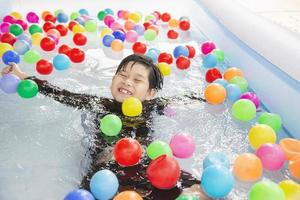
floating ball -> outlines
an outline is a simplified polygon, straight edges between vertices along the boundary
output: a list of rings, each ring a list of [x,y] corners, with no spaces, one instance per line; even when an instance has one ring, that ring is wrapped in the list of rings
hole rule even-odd
[[[126,36],[123,31],[119,30],[117,30],[112,33],[112,34],[116,40],[117,39],[118,39],[122,41],[123,43],[125,41],[126,37]]]
[[[169,64],[172,64],[173,60],[173,58],[171,54],[164,52],[162,53],[160,53],[158,57],[158,62],[165,62]]]
[[[7,16],[4,16],[2,20],[3,22],[7,22],[11,24],[14,24],[16,20],[13,16],[9,15],[5,15]]]
[[[174,50],[173,49],[173,54],[174,58],[177,58],[182,55],[183,56],[188,57],[189,53],[189,51],[187,47],[185,46],[176,46]]]
[[[171,19],[171,15],[168,13],[166,12],[161,15],[161,19],[163,22],[167,22]]]
[[[45,36],[41,33],[38,32],[31,35],[32,42],[32,45],[36,46],[40,46],[40,42],[44,37]]]
[[[262,124],[256,124],[249,130],[248,137],[250,144],[253,149],[257,149],[258,148],[262,145],[266,143],[275,143],[276,141],[276,134],[272,128],[270,126]]]
[[[75,24],[72,29],[72,31],[74,34],[77,33],[81,33],[85,32],[85,28],[80,24]]]
[[[246,92],[248,88],[248,83],[247,81],[244,77],[236,76],[234,77],[233,78],[229,80],[229,83],[235,84],[239,86],[241,90],[242,93]]]
[[[55,16],[51,14],[48,15],[44,17],[46,18],[43,20],[48,21],[50,21],[54,23],[56,23],[56,19],[57,20]]]
[[[102,40],[103,45],[107,47],[111,47],[111,44],[114,39],[115,39],[114,36],[110,35],[105,35]]]
[[[300,157],[300,140],[299,140],[292,138],[283,138],[282,140],[281,138],[279,145],[280,143],[281,148],[284,150],[285,154],[287,160],[291,160],[294,157]]]
[[[232,102],[233,102],[237,101],[240,97],[241,96],[241,92],[240,87],[234,84],[227,84],[227,86],[225,87],[227,95],[228,100]]]
[[[30,26],[29,28],[29,32],[32,36],[34,33],[43,33],[43,32],[42,28],[38,25],[36,24],[34,24]]]
[[[111,46],[112,50],[116,52],[119,52],[123,50],[124,46],[122,41],[118,39],[116,39],[112,41]]]
[[[170,157],[166,155],[163,155],[151,161],[146,171],[148,179],[153,186],[159,189],[170,189],[174,187],[177,183],[180,177],[180,167],[176,159],[172,157]]]
[[[76,189],[78,190],[74,190],[68,193],[64,198],[64,200],[95,200],[95,199],[92,194],[88,191],[83,189]]]
[[[86,38],[85,34],[81,33],[76,33],[76,35],[75,33],[73,37],[73,41],[76,45],[80,46],[84,46],[87,42],[87,36]]]
[[[193,58],[194,57],[196,52],[194,47],[190,45],[186,45],[186,47],[187,47],[189,52],[188,56],[189,58]]]
[[[189,68],[190,66],[190,62],[189,58],[188,58],[184,56],[179,56],[176,60],[176,65],[178,69],[184,70]]]
[[[147,52],[147,48],[146,44],[145,44],[141,42],[135,42],[133,46],[132,47],[133,52],[136,54],[145,54],[146,50]]]
[[[132,30],[133,30],[133,29],[135,25],[135,23],[131,20],[126,20],[124,24],[124,25],[125,30],[129,31]]]
[[[220,63],[224,61],[225,57],[225,55],[223,51],[219,49],[215,49],[212,51],[212,55],[213,54],[217,57],[217,61]]]
[[[105,16],[108,14],[105,10],[102,10],[98,12],[97,17],[100,21],[103,21]]]
[[[215,42],[207,41],[201,44],[201,52],[205,55],[206,55],[212,52],[216,47],[217,46],[213,43]]]
[[[0,43],[0,57],[2,57],[5,52],[11,50],[13,50],[13,48],[10,44],[6,43]]]
[[[22,14],[18,12],[14,11],[15,12],[10,13],[10,17],[11,16],[16,19],[18,20],[23,18]]]
[[[31,98],[37,95],[39,89],[37,84],[34,81],[30,80],[23,80],[18,84],[17,91],[20,97],[25,98]]]
[[[56,25],[55,29],[56,27],[56,30],[58,30],[61,36],[66,36],[68,32],[68,31],[67,27],[61,24],[57,24],[59,25]]]
[[[36,64],[36,70],[39,74],[46,75],[50,74],[53,70],[53,66],[52,63],[45,59],[43,59],[39,60]]]
[[[155,40],[155,39],[157,35],[156,31],[151,29],[149,29],[145,31],[144,34],[144,39],[147,41],[151,41]]]
[[[132,166],[138,164],[141,158],[142,154],[142,148],[139,142],[136,140],[132,138],[122,138],[115,144],[114,151],[114,156],[117,163],[121,166],[126,166],[124,167]]]
[[[179,24],[179,20],[175,19],[170,19],[168,22],[169,29],[170,28],[178,28]]]
[[[251,92],[247,92],[243,93],[240,97],[242,99],[247,99],[251,101],[255,104],[256,108],[260,107],[259,106],[259,99],[257,95],[255,93]]]
[[[53,59],[53,65],[56,70],[65,70],[69,68],[71,64],[69,57],[63,54],[60,54],[56,55]]]
[[[167,32],[167,37],[170,39],[177,39],[179,35],[178,32],[172,29]]]
[[[31,48],[29,44],[24,40],[18,40],[14,43],[13,47],[16,52],[20,55],[23,55]]]
[[[261,160],[254,154],[250,153],[245,153],[238,155],[238,156],[235,160],[233,166],[233,173],[239,180],[244,181],[248,181],[250,182],[255,181],[261,178],[263,172],[263,168]]]
[[[79,24],[77,21],[73,20],[69,22],[68,24],[68,28],[71,32],[72,31],[75,25]]]
[[[179,28],[183,31],[188,31],[190,28],[190,22],[186,20],[183,20],[179,22]]]
[[[12,74],[3,74],[3,75],[0,79],[0,89],[4,92],[8,94],[16,93],[17,91],[18,84],[20,83],[20,78]]]
[[[2,60],[4,64],[9,65],[9,63],[14,63],[18,64],[20,61],[20,57],[17,52],[12,50],[9,50],[5,52],[2,57]]]
[[[135,30],[139,36],[140,36],[144,35],[145,30],[144,26],[139,24],[135,24],[133,28],[133,30]]]
[[[105,25],[107,25],[109,28],[110,26],[115,20],[113,16],[113,15],[108,14],[106,15],[105,16],[103,20]]]
[[[58,49],[58,51],[60,54],[64,54],[68,56],[69,57],[70,57],[70,53],[72,49],[72,48],[65,44],[61,45]]]
[[[241,121],[249,121],[255,118],[256,116],[256,108],[253,102],[249,100],[245,99],[238,99],[233,105],[231,111],[234,118]]]
[[[142,112],[142,105],[141,101],[137,98],[133,97],[129,97],[125,99],[122,104],[122,111],[124,115],[131,117],[139,116]]]
[[[205,78],[208,83],[211,83],[215,80],[219,78],[221,79],[222,77],[222,75],[220,71],[216,68],[212,68],[210,69],[209,69],[206,71]]]
[[[225,79],[219,79],[221,78],[214,80],[213,83],[217,83],[221,85],[222,85],[225,89],[228,83]]]
[[[112,114],[107,114],[109,115],[105,115],[100,121],[100,129],[102,132],[103,133],[108,136],[114,136],[118,135],[122,128],[122,122],[120,118],[116,115]]]
[[[243,77],[243,72],[239,69],[235,67],[231,67],[227,69],[224,73],[224,79],[228,81],[230,81],[233,77],[238,76]]]
[[[259,116],[258,121],[260,124],[264,124],[268,125],[273,128],[274,131],[277,132],[281,129],[282,122],[281,119],[280,115],[274,113],[270,113],[264,112],[266,113],[263,113]]]
[[[16,24],[20,25],[22,28],[22,32],[27,30],[28,26],[28,24],[24,21],[20,19],[18,19],[17,21],[16,19]]]
[[[30,50],[28,51],[24,54],[23,59],[26,63],[33,64],[34,64],[39,60],[40,60],[41,57],[39,52],[35,50]]]
[[[58,22],[61,23],[67,23],[69,19],[69,17],[64,13],[63,12],[59,13],[56,17]]]
[[[211,104],[215,105],[223,103],[226,97],[226,92],[225,88],[221,85],[216,83],[211,83],[205,88],[204,95],[207,102]]]
[[[39,18],[37,14],[33,12],[29,12],[28,14],[27,12],[26,18],[29,23],[39,23]]]
[[[179,158],[188,158],[192,156],[195,151],[196,147],[194,140],[191,135],[186,134],[182,133],[184,134],[177,134],[172,137],[170,142],[170,146],[172,150],[174,156],[178,157]]]
[[[258,182],[251,187],[249,194],[249,200],[285,200],[285,195],[282,189],[275,183],[271,181],[262,181]]]
[[[230,164],[229,160],[226,155],[222,152],[212,152],[208,154],[203,161],[203,169],[205,169],[210,166],[219,165],[221,165],[228,169],[230,168]]]
[[[159,54],[160,54],[160,51],[154,48],[152,48],[148,50],[146,54],[146,56],[150,57],[152,59],[153,63],[157,63]]]
[[[15,41],[16,43],[16,38],[13,34],[9,33],[5,33],[1,36],[0,40],[1,38],[1,42],[11,44],[9,45],[14,45]]]
[[[115,196],[113,200],[143,200],[143,199],[137,192],[133,191],[124,191],[120,193],[116,196]]]
[[[172,151],[169,145],[166,143],[162,141],[157,140],[152,142],[150,142],[152,143],[148,146],[146,151],[149,158],[153,160],[157,158],[162,155],[165,155],[172,156]]]
[[[136,13],[129,13],[128,19],[133,21],[134,23],[138,23],[141,19],[140,15]]]
[[[54,29],[55,28],[55,24],[53,22],[47,21],[49,22],[45,22],[43,25],[43,29],[45,33],[46,32],[51,29]]]
[[[171,66],[168,64],[164,62],[161,62],[157,64],[158,67],[160,71],[163,76],[169,76],[171,73]]]
[[[44,37],[40,42],[40,47],[45,51],[51,51],[55,49],[56,44],[55,40],[51,37],[47,36],[48,37]]]
[[[290,172],[293,177],[299,180],[300,178],[300,156],[296,156],[298,157],[294,157],[290,159],[288,164],[288,168]]]
[[[184,194],[182,195],[181,195],[175,199],[178,200],[198,200],[200,199],[196,196],[198,195],[189,194],[191,195],[185,194],[187,195]]]
[[[22,34],[23,32],[23,31],[22,27],[18,24],[12,24],[9,28],[9,32],[16,36],[18,36]]]
[[[85,57],[85,53],[79,49],[78,48],[74,48],[70,51],[70,55],[69,56],[72,62],[76,63],[80,63],[84,61]]]
[[[11,23],[6,22],[2,22],[0,26],[0,32],[5,33],[9,32],[9,30]]]
[[[285,197],[286,200],[295,200],[300,199],[300,184],[299,184],[292,180],[283,180],[278,184],[280,188],[284,191]]]
[[[213,54],[208,54],[203,58],[202,63],[205,68],[212,68],[216,66],[217,64],[217,59],[215,55]]]

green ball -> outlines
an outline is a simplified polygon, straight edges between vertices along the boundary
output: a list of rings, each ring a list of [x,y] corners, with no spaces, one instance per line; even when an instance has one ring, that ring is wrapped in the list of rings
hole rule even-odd
[[[248,83],[246,79],[245,78],[238,76],[237,76],[233,77],[233,78],[229,80],[229,83],[235,84],[239,86],[241,90],[242,93],[246,92],[248,89]]]
[[[223,51],[219,49],[214,49],[212,53],[217,57],[217,61],[219,62],[223,62],[225,58],[224,51]]]
[[[73,20],[80,16],[80,13],[78,12],[72,12],[70,16],[70,20]]]
[[[103,21],[104,17],[108,14],[106,11],[102,10],[103,11],[98,12],[97,17],[100,21]]]
[[[144,21],[147,22],[151,20],[155,20],[155,16],[153,15],[147,15],[146,17],[145,15]]]
[[[38,91],[38,86],[34,81],[30,80],[22,80],[18,85],[17,89],[17,93],[23,98],[31,98],[37,95]]]
[[[198,197],[194,195],[180,195],[180,196],[175,199],[178,200],[199,200],[199,197]]]
[[[247,99],[239,99],[233,104],[232,109],[232,115],[237,119],[241,121],[249,121],[256,117],[256,109],[255,104],[251,101]]]
[[[259,124],[264,124],[268,125],[273,128],[274,131],[277,132],[280,130],[282,123],[280,115],[273,113],[263,113],[263,115],[262,113],[258,119]]]
[[[172,151],[170,147],[167,143],[157,140],[155,141],[154,141],[148,146],[146,152],[147,150],[147,155],[153,160],[162,155],[165,154],[169,156],[173,156]]]
[[[30,26],[29,28],[29,32],[32,36],[34,33],[40,32],[38,33],[43,33],[43,32],[42,28],[38,25],[36,24],[34,24]]]
[[[156,37],[156,32],[153,30],[149,29],[145,31],[144,34],[144,39],[148,41],[153,41]]]
[[[262,181],[258,182],[251,187],[249,194],[249,200],[285,200],[285,195],[283,190],[275,183],[271,181]]]
[[[34,64],[41,59],[40,53],[38,51],[34,50],[30,50],[28,51],[24,54],[23,59],[26,63]]]
[[[100,120],[100,129],[105,135],[110,136],[114,136],[118,135],[122,128],[122,123],[121,119],[117,116],[113,114],[109,114],[105,116]]]
[[[85,22],[84,26],[86,30],[86,31],[91,32],[95,32],[97,29],[97,25],[96,21],[93,20],[89,20]]]
[[[23,31],[22,27],[18,24],[12,24],[9,28],[9,32],[16,36],[18,36],[22,34],[23,32]]]

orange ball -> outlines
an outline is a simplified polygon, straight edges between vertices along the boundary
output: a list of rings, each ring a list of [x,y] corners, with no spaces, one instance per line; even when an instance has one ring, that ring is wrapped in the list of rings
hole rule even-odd
[[[292,138],[285,138],[281,140],[279,144],[280,144],[280,146],[283,150],[285,154],[287,160],[291,160],[294,157],[300,157],[300,140],[299,140]],[[300,168],[299,169],[300,171]]]
[[[124,46],[122,41],[118,39],[116,39],[111,42],[111,46],[112,50],[117,52],[122,51]]]
[[[288,168],[290,172],[293,177],[299,179],[300,181],[300,156],[295,156],[297,157],[294,157],[290,160],[288,164]]]
[[[134,28],[135,24],[132,20],[127,20],[126,22],[125,20],[124,26],[127,31],[132,30]]]
[[[170,21],[169,19],[168,26],[171,28],[177,28],[179,25],[179,20],[175,19],[171,19]]]
[[[137,192],[133,191],[124,191],[120,193],[116,196],[115,196],[113,200],[143,200],[143,199]]]
[[[255,181],[259,179],[262,175],[263,171],[263,168],[261,160],[254,154],[250,153],[244,153],[240,155],[239,155],[234,162],[233,168],[233,172],[235,176],[239,179],[243,181]]]
[[[205,100],[206,98],[207,102],[214,105],[223,103],[226,97],[226,92],[225,88],[221,85],[217,83],[210,83],[206,88],[204,92]]]
[[[123,20],[127,20],[129,16],[130,12],[126,10],[123,10],[122,14],[122,18]]]
[[[229,80],[236,76],[240,76],[243,77],[243,72],[239,69],[235,67],[230,67],[232,68],[228,68],[224,73],[224,79],[228,81],[231,81]]]
[[[43,11],[41,15],[42,15],[42,19],[45,20],[45,18],[47,15],[51,15],[51,12],[49,11]]]

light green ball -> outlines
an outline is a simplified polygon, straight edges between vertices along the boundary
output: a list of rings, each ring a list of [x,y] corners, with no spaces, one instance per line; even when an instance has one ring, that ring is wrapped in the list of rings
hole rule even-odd
[[[282,121],[280,115],[273,113],[263,113],[263,115],[262,113],[258,119],[258,121],[260,124],[264,124],[268,125],[273,128],[274,131],[277,132],[280,130],[282,123]]]
[[[38,51],[34,50],[30,50],[28,51],[24,54],[23,59],[26,63],[33,64],[34,64],[41,59],[40,53]]]
[[[178,200],[199,200],[199,197],[198,197],[194,195],[180,195],[180,196],[175,199]]]
[[[100,120],[100,129],[105,135],[110,136],[114,136],[118,135],[122,128],[122,123],[121,119],[117,116],[113,114],[109,114],[105,116]]]
[[[283,190],[275,183],[271,181],[262,181],[258,182],[251,187],[249,194],[249,200],[285,200],[285,195]]]
[[[214,49],[212,53],[217,57],[217,61],[220,63],[224,61],[225,57],[224,51],[223,51],[219,49]]]
[[[72,12],[70,15],[70,20],[73,20],[80,16],[80,13],[78,12]]]
[[[246,92],[248,89],[248,83],[246,79],[245,78],[238,76],[237,76],[233,77],[233,78],[229,80],[229,83],[235,84],[239,86],[241,90],[242,93]]]
[[[144,21],[147,22],[151,20],[155,20],[156,19],[154,15],[147,15],[146,17],[145,15]]]
[[[86,21],[84,26],[86,30],[86,31],[91,32],[95,32],[97,29],[97,25],[96,21],[92,20],[87,20],[89,21]]]
[[[256,109],[255,104],[251,101],[247,99],[239,99],[233,104],[232,109],[232,114],[234,117],[235,118],[241,121],[249,121],[256,117]]]
[[[155,141],[154,141],[148,146],[146,152],[147,150],[147,155],[153,160],[162,155],[165,154],[169,156],[172,156],[172,151],[170,147],[167,143],[157,140]]]
[[[153,41],[156,37],[156,32],[153,30],[149,29],[145,31],[144,34],[144,39],[148,41]]]
[[[29,32],[32,36],[34,33],[40,32],[38,33],[43,33],[43,32],[42,28],[38,25],[36,24],[34,24],[30,26],[29,28]]]
[[[37,95],[38,91],[38,86],[34,81],[30,80],[22,80],[18,85],[17,89],[17,93],[23,98],[31,98]]]

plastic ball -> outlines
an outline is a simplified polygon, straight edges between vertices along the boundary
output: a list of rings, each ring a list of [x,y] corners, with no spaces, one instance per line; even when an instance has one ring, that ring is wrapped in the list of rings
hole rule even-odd
[[[22,28],[22,32],[27,30],[28,26],[28,25],[25,21],[18,19],[20,20],[16,20],[16,24],[20,25]]]
[[[251,92],[247,92],[243,93],[240,97],[240,99],[246,99],[251,100],[255,105],[257,109],[259,106],[259,99],[257,95],[255,93]]]
[[[191,195],[185,194],[187,195],[184,194],[182,195],[181,195],[175,199],[178,200],[199,200],[199,196],[198,198],[197,195],[189,194]]]
[[[110,47],[112,42],[115,38],[111,35],[105,35],[102,40],[103,45],[107,47]]]
[[[288,164],[288,168],[290,172],[293,177],[299,180],[300,178],[300,156],[296,156],[298,157],[292,157],[294,158],[290,159]]]
[[[112,34],[116,40],[117,39],[118,39],[122,41],[123,42],[124,42],[126,37],[123,31],[119,30],[117,30],[112,33]]]
[[[158,62],[165,62],[169,64],[172,64],[173,62],[173,58],[171,54],[164,52],[162,53],[160,53],[158,57]]]
[[[241,95],[241,91],[239,87],[240,86],[238,86],[234,84],[227,84],[227,86],[225,87],[227,95],[228,100],[232,102],[233,102],[237,101],[240,97]]]
[[[73,37],[73,41],[76,45],[80,46],[84,46],[87,42],[87,36],[86,38],[85,34],[81,33],[76,33],[76,35],[75,33]]]
[[[221,85],[225,88],[227,88],[225,87],[229,84],[228,83],[225,79],[219,79],[221,78],[214,80],[213,83],[217,83]]]
[[[61,36],[66,36],[68,32],[68,31],[67,27],[63,26],[65,25],[59,24],[57,26],[56,24],[56,28],[55,26],[56,30],[58,30]]]
[[[207,41],[201,44],[201,52],[205,55],[209,54],[210,53],[215,49],[216,49],[216,45],[213,43],[215,42]]]
[[[122,51],[124,47],[124,46],[123,42],[119,39],[116,39],[111,42],[111,47],[113,51],[118,52]]]
[[[5,52],[10,50],[14,50],[13,49],[12,45],[11,45],[7,43],[1,43],[0,41],[0,57],[2,57]]]
[[[105,27],[107,28],[103,28],[100,33],[100,37],[102,38],[107,35],[112,35],[113,32],[112,29]]]
[[[65,70],[69,68],[71,64],[69,57],[63,54],[60,54],[56,55],[53,59],[53,65],[56,70]]]
[[[54,23],[56,23],[56,19],[57,20],[55,16],[51,14],[48,14],[47,17],[46,15],[44,20],[46,21],[50,21]]]
[[[31,98],[37,95],[39,89],[37,84],[34,81],[30,80],[23,80],[18,84],[17,91],[20,97],[25,98]]]
[[[225,80],[230,81],[233,77],[238,76],[243,77],[243,72],[239,69],[235,67],[231,67],[229,68],[224,72],[224,76],[223,74]]]
[[[22,14],[18,12],[14,11],[15,12],[10,13],[10,17],[11,16],[18,20],[23,18]]]
[[[79,49],[78,48],[74,48],[70,51],[70,55],[69,56],[72,62],[76,63],[80,63],[84,61],[85,57],[85,53]]]
[[[56,44],[53,38],[52,38],[48,36],[46,37],[44,37],[40,42],[40,47],[45,51],[51,51],[55,49]]]
[[[45,36],[41,33],[37,32],[38,33],[35,33],[31,35],[32,41],[32,45],[36,46],[40,46],[40,42],[44,37]]]
[[[147,41],[151,41],[155,40],[157,34],[155,33],[157,32],[151,29],[149,29],[145,31],[144,34],[144,39]]]
[[[147,30],[154,30],[156,33],[156,37],[159,33],[159,27],[156,25],[152,24],[148,26]]]
[[[187,47],[189,52],[188,57],[189,58],[194,58],[196,51],[194,47],[190,45],[186,45],[186,47]]]
[[[11,24],[14,24],[16,20],[13,16],[9,15],[5,15],[7,16],[4,16],[2,20],[3,22],[7,22]]]
[[[43,11],[41,15],[43,20],[44,20],[46,16],[51,14],[51,12],[49,11]]]
[[[258,121],[260,124],[264,124],[268,125],[273,128],[274,131],[277,132],[281,129],[282,121],[280,115],[274,113],[270,113],[264,112],[266,113],[263,113],[259,116]]]
[[[249,130],[248,137],[250,144],[253,149],[257,149],[258,148],[262,145],[266,143],[275,143],[276,141],[276,134],[272,128],[270,126],[262,124],[256,124]]]
[[[222,75],[220,71],[216,68],[212,68],[210,69],[209,69],[206,71],[205,78],[208,83],[211,83],[215,80],[220,78],[221,80],[222,76]]]
[[[150,14],[150,15],[145,16],[144,20],[145,22],[153,20],[156,20],[156,17],[154,15]]]
[[[233,104],[232,109],[232,114],[235,119],[242,121],[249,121],[255,118],[256,116],[256,108],[253,102],[249,100],[245,99],[239,99]]]
[[[148,22],[145,22],[144,24],[143,22],[144,29],[147,30],[150,25],[151,27],[152,23]]]
[[[28,51],[24,54],[23,59],[26,63],[33,64],[34,64],[39,60],[40,60],[41,57],[39,52],[35,50],[30,50]]]
[[[137,35],[136,31],[132,30],[128,31],[127,31],[125,35],[126,39],[126,41],[133,43],[137,41],[138,37],[138,33]]]
[[[69,22],[68,24],[68,28],[71,32],[72,31],[75,25],[79,24],[77,21],[73,20]]]
[[[99,171],[93,175],[90,181],[90,190],[93,195],[96,199],[112,199],[118,191],[119,183],[117,176],[111,171],[107,169],[105,169]]]
[[[39,60],[36,64],[36,70],[39,74],[46,75],[50,74],[53,70],[53,66],[52,63],[47,60],[43,59]]]
[[[139,36],[142,36],[144,34],[145,30],[144,26],[139,24],[135,24],[133,28],[133,30],[135,30]]]
[[[55,44],[58,44],[59,42],[60,36],[60,32],[57,30],[55,29],[51,29],[46,32],[47,36],[52,38],[55,42]]]
[[[126,31],[128,31],[133,30],[133,29],[135,25],[135,23],[131,20],[127,20],[126,22],[125,20],[124,27]]]
[[[85,28],[80,24],[77,24],[73,26],[72,31],[74,34],[77,33],[81,33],[85,32]]]
[[[220,63],[224,61],[225,57],[224,52],[222,50],[218,49],[214,49],[212,52],[212,54],[213,54],[217,57],[217,61]]]
[[[215,55],[213,54],[208,54],[203,58],[202,63],[205,68],[212,68],[216,66],[217,64],[217,59]]]
[[[201,185],[203,190],[209,197],[216,198],[223,198],[227,196],[233,188],[234,184],[234,178],[229,169],[221,165],[213,165],[206,168],[205,169],[202,174],[201,181]]]
[[[95,200],[95,199],[92,194],[88,191],[83,189],[79,189],[72,191],[67,194],[64,198],[64,200]]]
[[[58,49],[58,51],[60,54],[64,54],[68,56],[69,57],[70,57],[70,53],[72,49],[72,48],[65,44],[61,45]]]
[[[175,19],[170,19],[168,22],[169,29],[170,28],[178,28],[179,24],[179,20]]]
[[[261,178],[263,172],[263,168],[261,160],[254,154],[250,153],[245,153],[238,155],[238,156],[235,160],[233,166],[233,173],[239,180],[244,181],[248,181],[250,182],[255,181]]]
[[[279,145],[280,143],[281,148],[284,150],[285,154],[287,160],[291,160],[294,157],[300,157],[300,140],[299,140],[292,138],[283,138],[282,140],[281,138]]]
[[[29,28],[29,32],[32,36],[34,33],[43,33],[43,32],[42,28],[38,25],[36,24],[34,24],[30,26]]]
[[[189,68],[190,66],[190,62],[189,58],[188,58],[184,56],[179,56],[176,60],[176,65],[178,69],[184,70]]]
[[[188,158],[192,156],[195,151],[196,147],[193,137],[187,134],[175,134],[171,139],[170,144],[171,150],[172,148],[173,155],[179,158]]]
[[[16,93],[17,91],[18,83],[19,85],[20,81],[19,77],[16,76],[12,74],[4,74],[0,79],[0,87],[2,91],[8,94]]]
[[[8,51],[6,51],[2,56],[2,60],[4,64],[9,65],[9,63],[14,63],[18,64],[20,61],[20,57],[16,51],[10,50]]]
[[[172,151],[169,145],[166,143],[162,141],[157,140],[152,142],[150,142],[152,143],[148,146],[146,151],[149,158],[153,160],[159,157],[160,156],[166,154],[164,155],[172,156]]]
[[[114,11],[110,8],[107,8],[103,10],[105,11],[105,12],[111,15],[114,15]]]
[[[132,47],[133,52],[136,54],[145,54],[146,50],[147,52],[147,48],[146,44],[145,44],[141,42],[135,42],[133,46]]]
[[[167,22],[171,19],[171,15],[168,13],[166,12],[161,15],[161,19],[163,22]]]
[[[190,22],[186,20],[183,20],[179,22],[179,27],[182,31],[186,31],[190,29]]]
[[[236,76],[234,77],[233,78],[229,80],[229,83],[235,84],[239,86],[241,90],[242,93],[246,92],[248,89],[248,83],[247,81],[244,77]]]
[[[285,200],[285,195],[282,189],[275,183],[271,181],[262,181],[258,182],[251,187],[249,194],[249,200]]]
[[[137,98],[133,97],[129,97],[125,99],[122,104],[122,111],[124,115],[131,117],[139,116],[142,112],[142,105],[141,101]]]
[[[2,22],[0,26],[0,32],[5,33],[9,32],[10,26],[11,24],[7,22]]]
[[[82,8],[77,11],[82,15],[89,15],[89,13],[86,9]]]
[[[124,167],[132,166],[138,164],[142,156],[142,148],[139,142],[136,140],[132,138],[122,138],[115,144],[114,149],[114,156],[117,163],[121,166],[126,166]]]
[[[207,167],[217,165],[221,165],[228,169],[230,168],[230,162],[226,155],[222,152],[212,152],[208,154],[203,161],[203,169],[204,171]]]
[[[177,58],[181,55],[187,57],[188,57],[189,53],[189,51],[187,47],[185,46],[178,46],[173,50],[173,54],[174,58]]]
[[[61,12],[62,13],[59,13],[56,17],[58,22],[61,23],[67,23],[69,19],[69,18],[66,14]]]
[[[285,180],[283,181],[282,181],[278,184],[280,188],[284,191],[285,195],[285,199],[288,200],[296,200],[300,199],[300,184],[299,184],[292,180]]]
[[[155,51],[151,50],[148,50],[146,54],[147,57],[151,58],[153,63],[157,63],[158,58],[159,54]]]
[[[113,200],[143,200],[143,199],[137,192],[133,191],[124,191],[120,193],[116,196],[115,196]]]
[[[85,22],[84,26],[86,30],[86,31],[91,32],[96,32],[97,30],[97,22],[93,20],[89,20]]]
[[[170,39],[177,39],[179,35],[178,32],[172,29],[167,32],[167,37]]]
[[[26,18],[28,22],[33,23],[39,23],[39,18],[37,14],[33,12],[29,12],[28,14],[27,12]]]
[[[105,10],[102,10],[98,12],[97,16],[98,20],[103,21],[105,16],[108,14]]]
[[[118,135],[122,128],[122,122],[120,118],[116,115],[112,114],[107,114],[109,115],[105,115],[100,121],[100,129],[102,132],[104,134],[108,136],[114,136]]]
[[[170,157],[166,155],[163,155],[151,161],[146,171],[148,179],[153,186],[159,189],[169,189],[174,187],[177,183],[180,177],[180,167],[176,159],[172,157]]]
[[[130,13],[128,17],[128,19],[132,20],[134,23],[138,23],[141,19],[139,15],[140,14],[134,13]]]
[[[55,28],[55,24],[53,22],[47,21],[49,22],[45,22],[43,25],[43,29],[45,33],[46,32],[51,29],[54,29]]]
[[[27,42],[31,47],[32,43],[31,35],[27,34],[28,33],[24,33],[20,35],[17,37],[17,40],[23,40]]]
[[[113,16],[109,14],[107,14],[104,18],[103,20],[105,25],[107,25],[109,28],[110,26],[115,20]]]
[[[171,67],[168,63],[162,62],[158,63],[157,65],[160,71],[163,76],[169,76],[171,73]]]
[[[1,36],[0,40],[1,38],[1,42],[11,44],[9,45],[13,45],[16,41],[16,38],[13,34],[9,33],[5,33]]]
[[[9,28],[9,32],[16,36],[18,36],[22,34],[23,32],[23,30],[21,26],[17,24],[12,24]]]
[[[223,103],[226,97],[226,92],[225,88],[221,85],[216,83],[211,83],[205,88],[204,95],[207,102],[211,104],[215,105]]]

